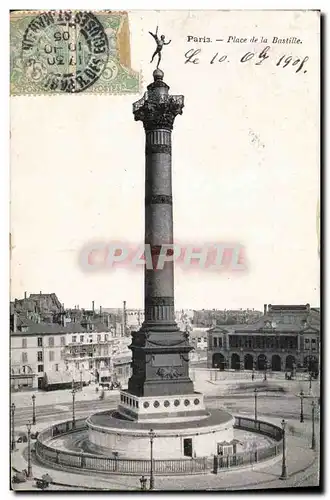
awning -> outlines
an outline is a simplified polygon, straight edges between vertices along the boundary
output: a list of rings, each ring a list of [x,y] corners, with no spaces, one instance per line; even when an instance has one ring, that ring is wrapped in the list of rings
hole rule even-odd
[[[72,383],[72,375],[67,371],[52,371],[44,374],[44,378],[46,386],[47,385],[54,385],[59,384]]]
[[[132,362],[132,357],[130,356],[127,356],[123,357],[113,358],[113,365],[116,366],[121,365],[128,364]]]

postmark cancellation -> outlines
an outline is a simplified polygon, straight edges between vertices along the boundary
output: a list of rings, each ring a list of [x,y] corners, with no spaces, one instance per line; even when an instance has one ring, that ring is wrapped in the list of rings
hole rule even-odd
[[[131,68],[130,57],[130,45],[128,16],[126,12],[100,11],[96,13],[88,11],[57,11],[16,11],[10,13],[10,46],[11,62],[10,81],[11,95],[68,94],[78,93],[111,94],[139,93],[141,76]]]

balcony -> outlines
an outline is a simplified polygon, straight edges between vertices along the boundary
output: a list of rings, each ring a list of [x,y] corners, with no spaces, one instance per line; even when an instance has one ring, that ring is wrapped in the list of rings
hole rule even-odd
[[[99,354],[93,353],[93,355],[92,356],[87,354],[83,356],[78,356],[72,355],[72,354],[65,357],[65,360],[68,361],[82,361],[100,359],[108,359],[112,357],[112,355],[110,354]]]
[[[62,347],[70,347],[77,346],[75,347],[90,345],[106,345],[114,341],[116,339],[112,338],[107,340],[102,340],[82,341],[78,341],[69,343]]]

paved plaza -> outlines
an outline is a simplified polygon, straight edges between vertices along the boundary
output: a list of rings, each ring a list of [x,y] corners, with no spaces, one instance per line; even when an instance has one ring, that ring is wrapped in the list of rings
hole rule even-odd
[[[236,372],[220,374],[226,379],[210,380],[210,371],[203,369],[194,371],[196,389],[204,392],[206,406],[210,408],[222,408],[236,415],[254,418],[254,387],[258,387],[258,418],[279,425],[283,417],[287,422],[287,456],[288,478],[285,482],[279,479],[281,472],[281,459],[271,462],[260,463],[243,470],[227,470],[216,475],[212,474],[173,477],[155,476],[155,488],[161,490],[214,490],[273,488],[279,488],[285,486],[317,486],[319,452],[311,450],[311,435],[312,431],[311,412],[311,399],[317,400],[319,395],[319,382],[313,382],[312,393],[314,397],[309,397],[309,384],[308,380],[288,381],[280,374],[264,383],[261,390],[262,376],[251,382],[245,373],[239,379]],[[48,471],[56,484],[50,486],[50,490],[82,489],[125,490],[140,490],[139,476],[120,475],[97,475],[97,480],[92,473],[79,473],[47,468],[32,455],[33,477],[40,477]],[[54,424],[71,418],[72,406],[72,393],[68,390],[49,393],[37,392],[37,424],[34,429],[40,431]],[[86,417],[95,411],[116,408],[119,398],[119,391],[106,391],[104,400],[99,400],[99,393],[95,393],[95,386],[89,386],[76,394],[76,418]],[[26,432],[26,423],[31,417],[31,393],[13,393],[12,399],[16,406],[16,433]],[[16,451],[12,453],[12,467],[17,470],[27,469],[27,443],[18,443]],[[300,423],[300,400],[297,395],[302,388],[307,396],[304,400],[304,422]],[[15,485],[16,490],[32,490],[36,489],[34,480]],[[319,410],[316,414],[315,431],[318,445],[319,437]],[[273,391],[274,384],[285,389]]]

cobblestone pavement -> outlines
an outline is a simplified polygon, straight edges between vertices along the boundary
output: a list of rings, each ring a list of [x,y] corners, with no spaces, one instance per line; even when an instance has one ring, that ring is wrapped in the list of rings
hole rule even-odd
[[[299,422],[300,401],[297,396],[300,380],[294,386],[291,381],[279,380],[285,389],[284,393],[279,392],[268,396],[260,394],[258,401],[258,417],[279,425],[283,417],[287,420],[287,463],[289,478],[283,482],[279,478],[281,471],[281,459],[275,463],[265,462],[248,469],[241,469],[222,472],[217,475],[213,474],[169,477],[155,476],[155,488],[161,490],[215,490],[279,488],[290,486],[312,486],[318,484],[318,453],[311,450],[311,398],[304,400],[305,423]],[[51,485],[51,490],[75,490],[95,488],[109,490],[140,490],[139,476],[96,475],[89,473],[78,473],[46,468],[33,459],[33,473],[36,478],[48,472],[58,484]],[[201,390],[205,393],[207,406],[214,408],[223,408],[235,415],[239,414],[248,417],[254,417],[254,401],[247,389],[242,395],[234,392],[238,384],[247,383],[245,378],[226,381],[225,397],[219,382],[200,378],[197,390]],[[70,391],[57,391],[57,393],[37,393],[38,431],[51,425],[70,418],[72,396]],[[118,398],[118,391],[106,391],[106,401],[100,402],[94,387],[90,386],[77,395],[77,418],[99,410],[116,406]],[[25,423],[30,418],[32,393],[16,393],[12,396],[17,409],[16,422],[16,432],[26,431]],[[26,452],[26,443],[21,443],[12,455],[12,466],[19,470],[27,469]],[[16,490],[35,490],[34,481],[15,485]],[[317,441],[319,438],[319,414],[317,414],[316,431]],[[303,389],[307,394],[309,382],[303,381]],[[317,397],[318,385],[313,386],[313,394]],[[252,392],[254,386],[250,383]]]
[[[310,435],[307,429],[303,436],[293,436],[288,433],[287,446],[287,457],[288,479],[284,481],[279,480],[281,472],[281,459],[274,463],[260,463],[248,469],[227,470],[216,475],[210,473],[203,475],[166,477],[162,476],[155,476],[155,488],[159,490],[223,490],[277,488],[293,486],[316,486],[318,482],[318,453],[310,450]],[[139,476],[94,475],[90,473],[76,473],[46,468],[34,460],[33,471],[35,477],[40,477],[47,472],[51,475],[54,481],[62,485],[54,485],[54,488],[64,489],[73,488],[93,488],[109,490],[139,490]],[[19,470],[26,468],[26,444],[20,444],[18,450],[12,454],[12,466]],[[30,481],[17,486],[21,490],[28,490],[35,489],[34,483]],[[273,419],[274,423],[279,423],[278,419]]]

